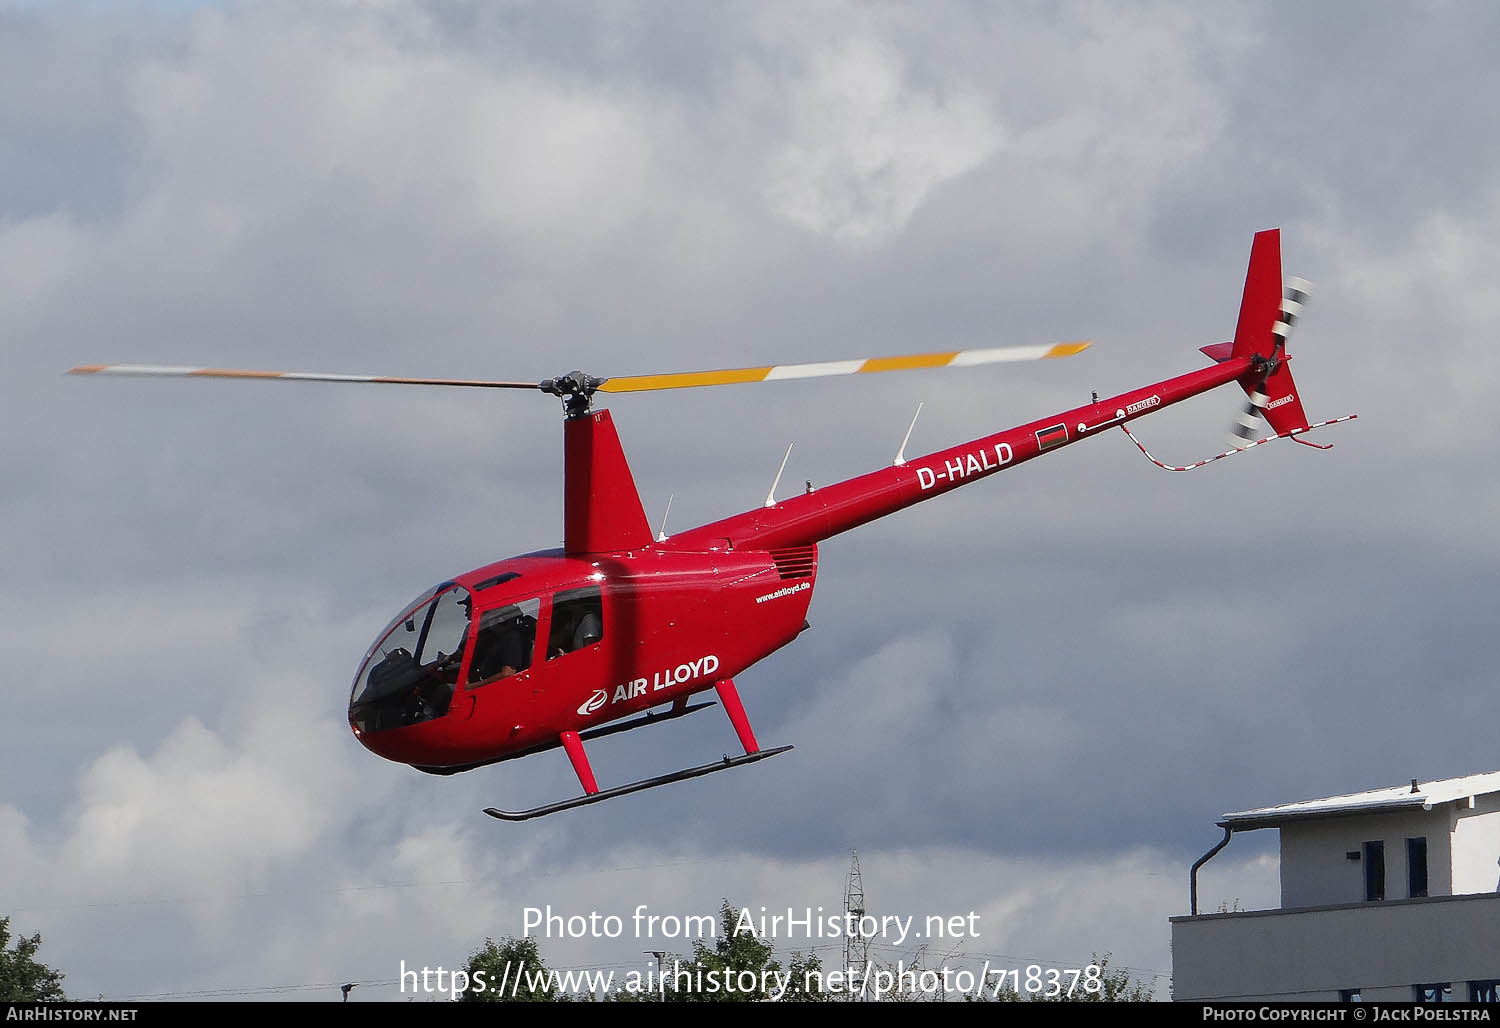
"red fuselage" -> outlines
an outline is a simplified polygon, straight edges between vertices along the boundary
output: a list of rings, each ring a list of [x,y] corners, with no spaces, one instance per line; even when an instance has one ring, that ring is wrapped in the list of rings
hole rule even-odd
[[[791,553],[731,550],[684,552],[661,545],[634,552],[576,557],[555,550],[513,558],[461,575],[454,581],[473,595],[474,623],[482,623],[486,614],[540,600],[534,635],[539,640],[554,637],[560,597],[597,585],[602,607],[602,635],[599,641],[554,657],[535,646],[529,665],[501,678],[473,672],[478,646],[468,645],[455,682],[459,684],[444,716],[374,732],[354,729],[364,746],[389,759],[433,769],[473,765],[554,746],[564,730],[580,731],[711,687],[719,680],[733,676],[795,638],[803,628],[816,572],[814,547]],[[486,589],[475,586],[508,573],[519,576]]]
[[[564,732],[579,732],[707,689],[740,673],[795,638],[803,628],[816,579],[819,541],[1232,381],[1255,379],[1252,357],[1235,357],[1205,368],[693,529],[661,542],[651,538],[608,412],[596,410],[565,422],[568,545],[563,550],[534,553],[488,565],[445,583],[405,614],[371,651],[354,690],[376,699],[351,706],[350,723],[363,746],[384,757],[443,774],[556,746]],[[440,630],[441,608],[420,623],[435,594],[454,597],[449,625],[454,641],[440,646],[422,641]],[[502,630],[527,641],[512,656],[496,657]],[[378,693],[404,697],[401,687],[440,696],[436,701],[378,700]],[[594,615],[577,646],[567,641],[584,610]]]

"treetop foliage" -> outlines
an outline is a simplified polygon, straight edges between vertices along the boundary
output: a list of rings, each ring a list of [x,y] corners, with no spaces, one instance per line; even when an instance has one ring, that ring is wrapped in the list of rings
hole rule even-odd
[[[61,1001],[66,998],[62,989],[63,974],[36,960],[35,955],[42,941],[39,933],[17,939],[14,946],[10,945],[11,933],[9,917],[0,917],[0,1001],[13,1002]]]

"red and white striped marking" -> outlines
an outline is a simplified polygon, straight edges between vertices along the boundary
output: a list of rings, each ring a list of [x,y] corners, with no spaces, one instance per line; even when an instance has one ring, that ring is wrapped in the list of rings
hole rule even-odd
[[[1151,454],[1129,429],[1128,424],[1119,426],[1142,453],[1156,466],[1170,472],[1185,472],[1199,468],[1218,460],[1243,452],[1253,447],[1282,438],[1287,438],[1325,449],[1331,446],[1310,443],[1297,437],[1313,430],[1357,419],[1357,413],[1317,423],[1309,426],[1305,429],[1297,430],[1281,435],[1272,435],[1263,437],[1236,447],[1211,457],[1186,466],[1173,466],[1160,461]]]

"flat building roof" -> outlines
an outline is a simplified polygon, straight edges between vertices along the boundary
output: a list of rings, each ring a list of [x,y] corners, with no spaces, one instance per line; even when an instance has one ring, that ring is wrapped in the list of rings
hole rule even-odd
[[[1239,831],[1271,827],[1306,819],[1324,818],[1416,809],[1429,809],[1437,805],[1500,792],[1500,770],[1429,782],[1420,782],[1350,794],[1301,801],[1224,814],[1218,825]]]

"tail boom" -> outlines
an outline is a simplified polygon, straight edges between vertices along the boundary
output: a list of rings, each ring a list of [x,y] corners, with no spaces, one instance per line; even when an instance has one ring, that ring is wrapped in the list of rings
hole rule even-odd
[[[772,507],[753,510],[673,537],[667,545],[688,549],[707,548],[727,542],[735,548],[765,549],[809,545],[1024,462],[1236,380],[1251,372],[1250,358],[1232,358],[1223,363],[1143,387],[918,458],[781,501]]]

